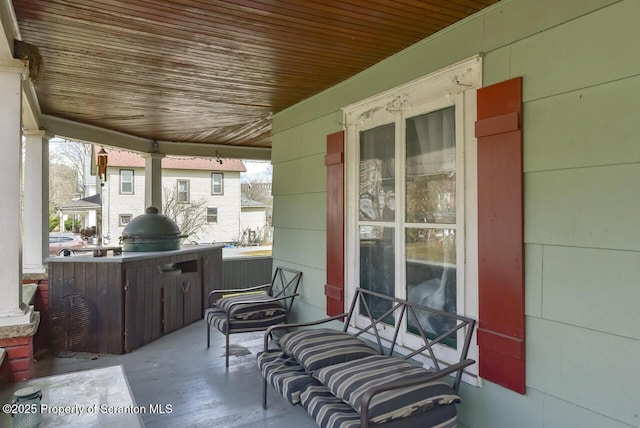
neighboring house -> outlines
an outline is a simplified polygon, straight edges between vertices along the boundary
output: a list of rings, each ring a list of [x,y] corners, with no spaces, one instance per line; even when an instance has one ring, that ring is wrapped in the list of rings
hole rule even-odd
[[[241,233],[240,244],[262,244],[271,243],[272,230],[267,219],[267,213],[270,208],[269,204],[249,199],[243,195],[241,201],[241,214],[240,223]]]
[[[202,243],[223,243],[237,241],[241,236],[241,206],[240,173],[246,171],[243,161],[235,159],[224,159],[220,164],[217,159],[201,158],[187,158],[171,156],[162,159],[163,202],[167,192],[173,193],[179,204],[197,203],[202,205],[202,216],[207,219],[202,229],[187,238]],[[135,217],[144,213],[145,175],[144,171],[145,161],[141,155],[129,151],[107,149],[108,155],[107,179],[102,190],[103,211],[103,234],[109,236],[111,244],[117,243],[126,224]]]
[[[422,301],[421,289],[438,294],[440,307],[479,319],[479,332],[469,355],[478,360],[461,388],[460,425],[465,428],[640,427],[640,310],[640,241],[638,184],[640,180],[639,112],[640,58],[636,41],[640,39],[640,1],[562,1],[504,0],[447,28],[343,82],[273,116],[274,265],[284,265],[303,271],[305,293],[296,300],[292,322],[313,320],[345,307],[356,285]],[[505,203],[514,210],[494,216],[485,209]],[[489,267],[492,277],[484,282],[479,272]],[[496,243],[492,253],[481,243]],[[402,331],[402,340],[410,341],[410,332]]]
[[[60,206],[59,209],[61,224],[64,224],[68,217],[73,215],[80,214],[80,223],[77,227],[78,231],[79,231],[97,227],[97,220],[101,211],[101,196],[95,194],[81,199],[73,200]]]

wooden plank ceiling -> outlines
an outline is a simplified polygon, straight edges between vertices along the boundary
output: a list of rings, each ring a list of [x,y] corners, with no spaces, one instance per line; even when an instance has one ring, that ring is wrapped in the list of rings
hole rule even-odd
[[[42,113],[158,141],[224,144],[255,147],[270,147],[270,116],[337,83],[498,0],[342,0],[338,1],[302,0],[12,0],[23,40],[38,47],[43,59],[43,65],[36,87]]]

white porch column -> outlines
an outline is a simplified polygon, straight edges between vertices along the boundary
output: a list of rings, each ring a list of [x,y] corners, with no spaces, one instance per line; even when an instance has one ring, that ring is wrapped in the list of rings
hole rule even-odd
[[[0,104],[0,172],[1,177],[0,184],[0,211],[3,215],[3,243],[0,248],[0,326],[24,325],[30,323],[32,310],[26,307],[22,302],[22,262],[21,258],[22,242],[21,170],[22,166],[21,127],[22,74],[25,66],[18,60],[0,60],[0,93],[2,97]]]
[[[144,155],[145,161],[145,209],[150,206],[157,207],[160,213],[162,213],[162,178],[161,161],[164,156],[164,154],[150,153]]]
[[[46,269],[45,260],[48,256],[49,214],[49,136],[43,131],[27,131],[23,133],[25,141],[25,177],[29,177],[24,181],[24,219],[23,248],[23,273],[44,273]]]

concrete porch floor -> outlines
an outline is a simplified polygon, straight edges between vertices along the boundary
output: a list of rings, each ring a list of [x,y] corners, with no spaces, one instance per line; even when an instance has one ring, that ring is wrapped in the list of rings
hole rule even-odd
[[[206,323],[199,321],[124,355],[76,354],[72,357],[58,358],[46,355],[41,357],[35,364],[35,376],[39,377],[122,364],[137,404],[142,407],[151,404],[172,405],[172,412],[168,414],[145,414],[142,419],[147,427],[222,427],[255,428],[318,427],[309,415],[299,406],[291,406],[269,387],[268,392],[268,410],[263,410],[261,404],[262,379],[256,364],[256,353],[262,349],[262,333],[250,333],[231,335],[232,354],[228,371],[224,368],[224,336],[214,329],[211,334],[211,349],[206,349]]]

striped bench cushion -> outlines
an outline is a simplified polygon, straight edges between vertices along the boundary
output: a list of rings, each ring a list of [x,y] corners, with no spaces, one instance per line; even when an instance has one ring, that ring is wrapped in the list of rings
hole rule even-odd
[[[286,309],[277,302],[268,302],[272,297],[266,294],[251,294],[247,295],[235,295],[222,298],[216,302],[216,307],[224,311],[230,312],[230,316],[234,318],[246,320],[251,319],[259,319],[272,317],[281,314],[286,314]],[[246,305],[239,302],[250,301]]]
[[[374,387],[383,385],[389,382],[418,379],[422,375],[428,375],[429,371],[410,362],[387,356],[376,355],[323,368],[314,373],[315,377],[323,383],[335,396],[348,404],[360,413],[361,398],[366,391]],[[460,398],[450,386],[444,381],[438,381],[427,384],[404,388],[397,390],[384,392],[374,397],[369,407],[370,420],[375,423],[382,423],[387,421],[406,417],[414,413],[424,411],[437,406],[459,402]]]
[[[303,407],[321,428],[360,428],[360,416],[354,409],[337,398],[323,385],[317,386],[310,386],[305,389],[300,396],[300,402]]]
[[[314,378],[306,372],[302,366],[293,358],[279,351],[274,351],[270,352],[262,352],[258,354],[257,360],[259,368],[263,376],[267,381],[280,395],[293,405],[300,403],[300,394],[308,385],[320,385],[319,381]]]
[[[307,387],[300,395],[301,404],[321,428],[360,428],[360,416],[353,408],[334,396],[324,385]],[[437,406],[427,412],[415,414],[408,417],[388,422],[378,426],[386,428],[456,428],[458,425],[455,404]]]
[[[217,309],[207,309],[205,312],[205,318],[208,324],[213,326],[220,331],[224,333],[230,333],[247,332],[265,329],[269,326],[285,322],[286,318],[286,314],[281,314],[270,318],[262,319],[249,319],[247,320],[231,318],[230,326],[230,330],[227,332],[227,314],[223,310]]]
[[[356,360],[367,356],[378,355],[379,352],[367,345],[361,340],[341,331],[330,329],[315,329],[311,330],[299,330],[285,334],[279,339],[279,344],[283,352],[294,357],[311,375],[317,370],[330,365]]]

